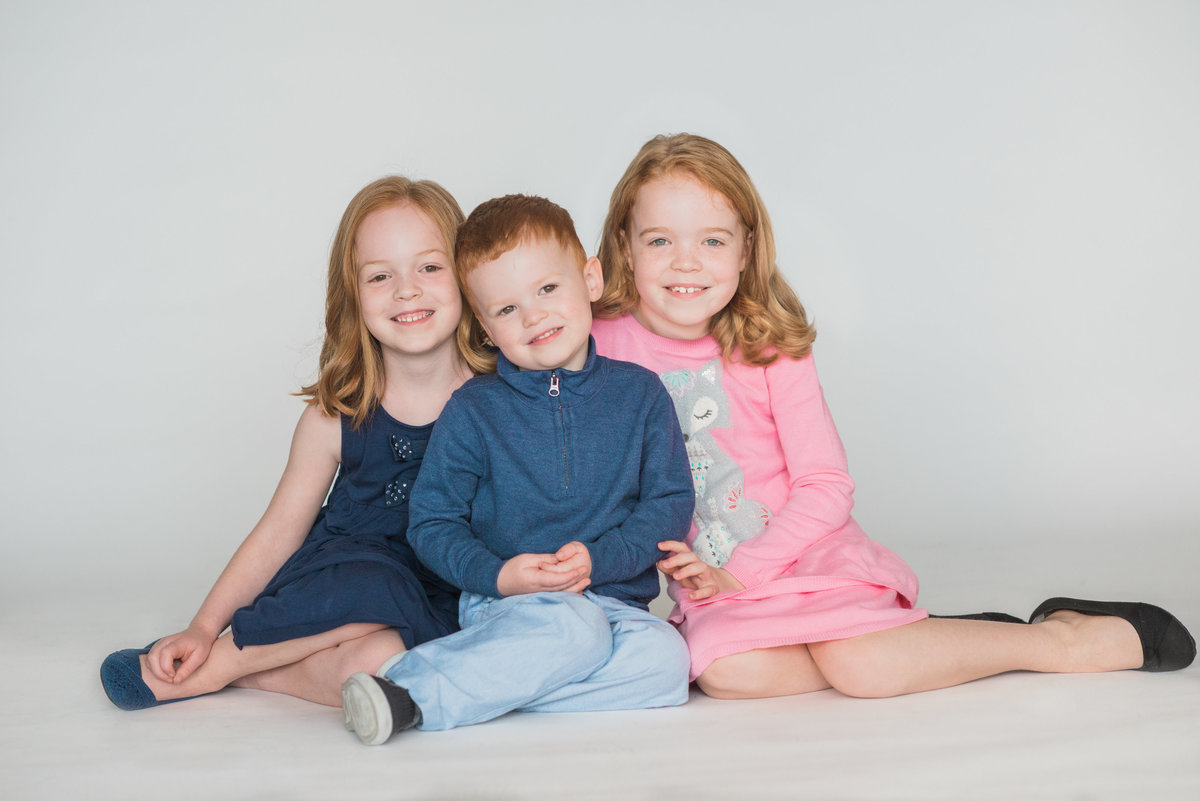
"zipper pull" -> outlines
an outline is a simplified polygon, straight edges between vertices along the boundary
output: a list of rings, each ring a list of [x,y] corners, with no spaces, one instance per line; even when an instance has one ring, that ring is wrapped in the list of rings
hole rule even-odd
[[[551,371],[550,380],[549,397],[558,397],[560,393],[559,386],[559,380],[556,371]]]

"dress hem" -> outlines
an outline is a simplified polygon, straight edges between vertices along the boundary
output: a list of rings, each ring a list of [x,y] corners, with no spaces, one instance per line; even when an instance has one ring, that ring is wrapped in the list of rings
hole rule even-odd
[[[689,681],[693,681],[715,660],[723,657],[755,650],[792,645],[846,639],[896,628],[923,620],[929,616],[926,609],[905,610],[910,613],[901,618],[892,619],[883,624],[877,621],[811,634],[795,634],[784,637],[758,638],[736,641],[726,641],[700,652],[692,651]]]

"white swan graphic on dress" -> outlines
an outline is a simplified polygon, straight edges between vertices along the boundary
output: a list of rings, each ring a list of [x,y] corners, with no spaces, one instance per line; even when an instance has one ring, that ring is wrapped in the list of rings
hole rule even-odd
[[[728,427],[731,423],[728,398],[721,387],[722,368],[720,359],[715,359],[696,371],[681,369],[661,373],[660,377],[672,398],[685,438],[696,500],[693,518],[698,530],[692,549],[703,561],[718,568],[724,565],[738,544],[758,534],[769,523],[770,513],[765,506],[745,496],[743,470],[718,446],[711,429]]]

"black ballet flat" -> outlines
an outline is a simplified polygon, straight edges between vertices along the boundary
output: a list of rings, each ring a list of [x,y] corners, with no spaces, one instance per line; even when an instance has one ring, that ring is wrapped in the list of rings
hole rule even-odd
[[[1025,625],[1026,621],[1011,615],[1005,613],[993,612],[976,613],[959,615],[940,615],[930,614],[929,618],[952,619],[981,620],[995,622],[1015,623]]]
[[[1144,661],[1139,670],[1151,672],[1173,671],[1188,667],[1196,656],[1196,646],[1193,637],[1178,619],[1159,607],[1147,603],[1093,601],[1063,598],[1051,598],[1040,604],[1031,615],[1030,623],[1037,622],[1056,611],[1072,611],[1095,616],[1116,616],[1128,621],[1136,630],[1142,643]]]

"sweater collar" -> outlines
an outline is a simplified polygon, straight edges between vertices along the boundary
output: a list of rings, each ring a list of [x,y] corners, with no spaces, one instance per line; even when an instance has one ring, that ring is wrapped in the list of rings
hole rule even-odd
[[[534,402],[549,402],[553,404],[566,406],[581,402],[595,394],[603,384],[608,367],[605,360],[597,356],[594,337],[589,336],[587,357],[582,368],[576,372],[560,368],[552,370],[521,370],[499,352],[497,360],[497,374],[508,386],[527,399]],[[557,395],[550,395],[554,383],[557,383]]]

